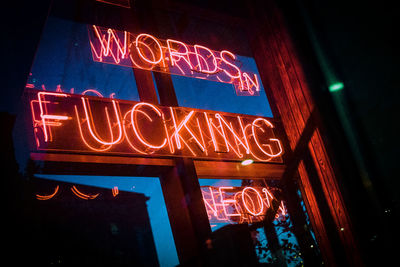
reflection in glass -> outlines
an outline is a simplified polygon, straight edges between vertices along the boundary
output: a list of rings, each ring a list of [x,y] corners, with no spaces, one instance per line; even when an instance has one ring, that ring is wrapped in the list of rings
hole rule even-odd
[[[68,251],[58,250],[53,251],[52,256],[62,256],[63,261],[72,261],[83,260],[91,264],[98,262],[97,254],[101,252],[102,264],[109,262],[113,266],[120,264],[130,264],[134,263],[147,266],[177,266],[179,262],[160,184],[158,178],[144,177],[77,176],[71,175],[38,175],[37,179],[35,196],[38,201],[38,218],[41,222],[41,228],[39,232],[48,235],[42,239],[58,247],[68,247]],[[87,254],[78,254],[79,246],[92,252]],[[64,236],[64,231],[69,231],[76,237]],[[47,199],[46,197],[54,193],[58,185],[58,189],[55,195]]]
[[[203,195],[203,199],[213,233],[212,241],[215,243],[224,242],[229,242],[230,238],[229,235],[243,234],[243,229],[247,229],[247,243],[252,247],[258,262],[266,264],[280,264],[284,262],[288,266],[302,266],[303,260],[290,216],[282,200],[268,233],[265,232],[264,221],[274,200],[274,195],[279,193],[280,189],[276,186],[274,181],[269,181],[268,185],[264,180],[249,180],[207,179],[199,179]],[[272,248],[270,242],[268,242],[269,238],[274,239],[275,235],[277,240],[279,248],[278,250]],[[235,250],[235,247],[230,247],[229,250]],[[249,260],[254,257],[247,255]],[[244,245],[246,241],[241,240]]]

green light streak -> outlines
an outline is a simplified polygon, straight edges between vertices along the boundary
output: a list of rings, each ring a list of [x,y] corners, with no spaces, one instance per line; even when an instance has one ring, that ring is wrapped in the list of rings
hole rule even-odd
[[[340,82],[338,82],[331,84],[329,87],[329,91],[331,92],[335,92],[343,89],[344,88],[344,84]]]
[[[332,93],[332,98],[340,119],[351,149],[355,158],[357,166],[359,170],[361,178],[365,188],[370,196],[373,206],[375,210],[381,210],[378,198],[374,189],[369,175],[366,161],[360,148],[359,140],[357,135],[357,131],[350,120],[350,111],[345,96],[339,92],[343,90],[344,85],[337,76],[334,69],[331,65],[324,52],[314,31],[313,26],[307,11],[306,11],[301,0],[296,1],[302,15],[310,40],[323,74],[330,93]]]

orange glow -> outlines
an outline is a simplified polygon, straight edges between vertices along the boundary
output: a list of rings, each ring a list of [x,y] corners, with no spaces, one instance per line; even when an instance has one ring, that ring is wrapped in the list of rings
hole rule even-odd
[[[195,52],[198,64],[199,69],[198,71],[203,73],[210,74],[214,74],[217,72],[218,68],[216,58],[213,52],[208,48],[204,46],[198,45],[194,45]],[[204,50],[208,52],[208,57],[206,58],[203,57],[205,56],[202,56],[199,49],[200,49]],[[211,70],[208,63],[207,64],[207,60],[210,56],[212,59],[213,69]],[[203,69],[202,66],[201,62],[204,62],[206,66],[206,69]],[[204,60],[200,60],[201,57]]]
[[[119,190],[117,186],[114,186],[112,189],[112,194],[115,198],[119,193]]]
[[[192,70],[194,69],[190,61],[189,56],[189,51],[188,46],[184,43],[176,40],[170,39],[167,40],[167,45],[168,49],[170,62],[172,66],[179,65],[178,62],[182,59],[190,68]],[[184,52],[177,52],[180,50],[173,49],[173,44],[178,44],[180,48],[184,47]],[[185,72],[180,68],[183,74],[185,74]]]
[[[228,60],[225,56],[225,55],[229,55],[233,60],[236,60],[236,56],[232,53],[230,51],[224,50],[220,52],[221,61],[227,65],[231,68],[235,69],[237,73],[236,74],[236,75],[233,74],[224,68],[222,68],[222,71],[233,80],[231,81],[237,83],[237,79],[239,81],[239,85],[238,86],[240,90],[242,90],[244,86],[243,83],[241,70],[237,66],[230,62]]]
[[[172,107],[170,107],[171,116],[173,123],[174,127],[174,131],[172,135],[171,134],[171,138],[175,137],[175,141],[178,149],[182,148],[181,142],[179,141],[183,140],[184,142],[184,140],[180,134],[180,132],[184,127],[190,135],[193,140],[194,140],[201,150],[201,151],[205,152],[206,150],[204,140],[200,141],[196,136],[190,129],[190,127],[188,127],[188,123],[191,118],[194,117],[195,111],[190,111],[181,122],[177,126],[177,120],[176,115]],[[203,138],[201,129],[200,124],[198,124],[199,129],[201,137],[202,138]],[[199,123],[198,120],[196,121]]]
[[[215,134],[214,133],[213,127],[216,128],[214,124],[212,123],[212,119],[209,119],[207,114],[208,113],[204,112],[205,119],[208,126],[208,127],[212,141],[214,148],[214,150],[215,152],[220,151],[218,147],[218,143],[217,143]]]
[[[243,146],[246,150],[246,154],[249,154],[250,152],[249,146],[245,132],[240,116],[237,116],[239,123],[242,136],[240,138],[233,128],[232,123],[228,124],[224,118],[218,113],[214,115],[219,121],[220,122],[220,126],[222,130],[226,145],[229,152],[229,147],[231,147],[235,153],[236,154],[237,154],[239,158],[243,158],[243,154],[240,151],[239,144]],[[234,138],[236,144],[236,148],[228,141],[227,136],[225,133],[225,129],[226,127]]]
[[[252,88],[253,88],[254,86],[256,91],[260,91],[260,88],[258,80],[257,75],[253,74],[254,76],[254,80],[251,79],[249,75],[245,72],[244,71],[243,76],[245,79],[247,87],[246,89],[248,90],[251,95],[253,95],[255,93]]]
[[[274,198],[272,194],[271,194],[267,188],[263,188],[262,191],[263,193],[264,191],[265,196],[264,201],[266,201],[266,205],[268,209],[269,208],[271,204],[270,200],[272,200]]]
[[[155,70],[153,69],[157,66],[148,62],[150,61],[144,60],[144,62],[138,63],[137,61],[139,58],[142,62],[143,60],[143,58],[141,54],[137,53],[138,57],[135,61],[135,57],[133,52],[131,52],[129,57],[131,61],[132,64],[133,62],[133,67],[146,70]],[[148,47],[147,48],[147,50],[152,56],[154,58],[156,57],[153,52],[151,48],[146,44],[142,42],[141,41],[142,46]],[[138,51],[138,49],[136,46],[134,51]],[[133,42],[132,44],[134,44]]]
[[[104,145],[100,148],[96,148],[89,144],[89,142],[85,139],[81,125],[81,124],[77,108],[77,106],[75,106],[75,111],[76,119],[79,131],[81,138],[81,139],[85,145],[89,148],[94,151],[101,152],[108,150],[112,147],[112,145],[104,146]]]
[[[157,39],[153,36],[149,34],[142,33],[137,36],[135,42],[135,46],[138,53],[141,58],[150,64],[154,64],[155,65],[159,63],[163,60],[163,53],[161,45]],[[141,51],[142,49],[139,48],[139,43],[143,44],[145,44],[145,43],[141,41],[139,42],[139,40],[142,36],[144,39],[149,38],[155,42],[157,46],[158,53],[155,53],[153,52],[151,48],[147,45],[146,46],[149,50],[149,51],[152,55],[154,59],[153,60],[149,60]],[[159,58],[157,60],[156,55],[157,54],[159,55]]]
[[[155,145],[151,144],[145,140],[140,132],[137,128],[137,116],[136,118],[137,112],[139,107],[143,106],[147,106],[154,110],[159,117],[162,117],[162,113],[158,108],[151,104],[147,103],[138,103],[132,108],[131,115],[131,124],[136,136],[140,142],[146,146],[147,146],[154,149],[159,149],[165,146],[167,142],[167,138],[164,138],[164,139],[161,145]],[[146,113],[146,117],[152,122],[153,121],[150,116]],[[145,111],[141,111],[142,113]]]
[[[216,206],[215,200],[213,195],[213,191],[212,187],[208,187],[208,188],[210,192],[210,198],[207,198],[204,193],[204,191],[202,191],[203,193],[203,200],[207,209],[207,211],[212,211],[210,212],[214,215],[213,216],[217,217],[218,215],[217,211]],[[211,200],[211,203],[208,201]],[[210,214],[209,217],[210,218],[211,218]]]
[[[40,148],[40,142],[38,136],[38,128],[41,128],[42,126],[42,122],[41,118],[36,118],[37,111],[36,113],[35,109],[36,110],[35,106],[37,108],[39,101],[35,99],[30,101],[30,106],[32,117],[32,122],[34,131],[34,135],[37,149],[39,146]]]
[[[87,200],[93,199],[97,198],[100,194],[101,193],[95,194],[88,194],[82,193],[80,190],[79,191],[75,185],[70,188],[74,195],[82,199]],[[36,199],[41,200],[49,200],[51,199],[59,193],[59,185],[57,185],[54,190],[55,191],[50,194],[46,195],[35,194]],[[113,197],[117,197],[115,196],[119,195],[119,190],[117,186],[114,186],[111,190]]]
[[[106,29],[107,35],[102,33],[103,31],[97,26],[93,25],[92,28],[94,32],[97,39],[96,40],[100,45],[100,50],[95,46],[94,41],[90,41],[91,50],[93,55],[98,61],[103,62],[104,57],[111,57],[116,64],[120,63],[122,59],[126,58],[128,54],[127,43],[128,38],[128,34],[125,30],[123,33],[123,37],[122,41],[117,35],[116,31],[112,29]]]
[[[203,131],[201,129],[200,122],[198,118],[195,120],[197,121],[197,125],[198,129],[200,129],[199,133],[200,132],[201,141],[203,142],[201,142],[204,146],[204,151],[207,156],[208,154],[206,147],[204,138],[203,133]]]
[[[85,200],[93,199],[97,198],[100,194],[99,193],[97,194],[92,195],[83,193],[77,189],[75,185],[71,187],[71,191],[78,197]]]
[[[258,191],[252,187],[245,187],[242,191],[242,199],[244,206],[248,212],[254,216],[256,216],[261,215],[264,209],[263,202],[263,201]],[[256,193],[257,196],[257,200],[259,208],[259,212],[256,212],[255,210],[257,205],[255,205],[252,198],[247,195],[246,190],[251,190]],[[248,202],[249,204],[249,202],[253,203],[251,204],[252,208],[249,208]],[[245,197],[246,195],[247,197],[247,198]]]
[[[137,148],[134,144],[135,143],[131,141],[127,132],[126,129],[129,125],[130,124],[132,128],[131,121],[126,119],[132,112],[132,110],[130,110],[124,115],[123,124],[124,134],[128,143],[130,147],[134,149],[134,151],[135,151],[141,154],[149,154]]]
[[[59,190],[59,186],[57,185],[53,193],[51,194],[46,195],[42,195],[36,194],[36,198],[39,200],[48,200],[52,198],[57,194]]]
[[[111,122],[107,107],[105,107],[105,111],[108,124],[108,126],[110,134],[110,141],[105,141],[101,139],[100,140],[99,134],[98,134],[94,125],[94,122],[90,107],[89,100],[83,97],[81,97],[83,109],[84,109],[86,123],[89,131],[92,137],[99,143],[105,145],[112,145],[117,143],[121,141],[123,135],[122,134],[122,127],[116,101],[112,99],[112,102],[118,127],[118,138],[114,139],[112,123]]]
[[[258,118],[253,121],[252,126],[252,133],[256,144],[259,149],[266,155],[270,157],[276,157],[281,155],[283,151],[281,144],[279,139],[273,138],[269,138],[269,140],[276,143],[279,149],[275,154],[272,149],[270,144],[261,144],[257,136],[256,132],[256,128],[258,128],[257,123],[258,122],[263,122],[270,128],[274,128],[274,126],[267,120],[263,118]],[[268,147],[269,151],[267,151],[262,147]],[[264,134],[264,129],[263,131],[261,127],[260,129]]]
[[[38,95],[38,100],[40,111],[40,117],[42,121],[42,125],[45,139],[43,140],[47,143],[49,139],[48,136],[48,127],[53,126],[60,126],[62,125],[60,121],[67,120],[71,119],[67,116],[57,115],[51,115],[47,113],[47,108],[46,103],[50,103],[57,104],[56,102],[51,102],[45,101],[45,100],[44,96],[48,95],[50,96],[65,97],[69,96],[67,94],[48,92],[39,92]],[[50,122],[47,120],[51,120]]]
[[[225,194],[224,194],[223,190],[231,190],[234,188],[232,187],[219,187],[219,189],[220,197],[221,201],[225,216],[227,217],[230,216],[241,216],[241,214],[239,213],[228,213],[227,208],[227,206],[232,205],[236,205],[237,203],[238,202],[234,199],[227,199],[227,195]]]
[[[95,94],[100,97],[103,97],[103,95],[98,91],[94,89],[88,89],[84,91],[80,94],[85,95],[90,92]]]
[[[279,205],[279,210],[280,212],[283,216],[286,215],[286,209],[282,201],[280,207]],[[278,217],[278,214],[277,215]]]
[[[224,73],[228,75],[230,77],[234,79],[240,79],[241,77],[241,72],[239,68],[235,65],[228,61],[227,58],[224,57],[225,54],[229,55],[233,60],[236,60],[236,56],[232,53],[230,51],[224,50],[220,52],[220,56],[222,61],[226,64],[233,68],[238,72],[236,73],[238,74],[234,75],[229,72],[224,68],[222,69]]]

